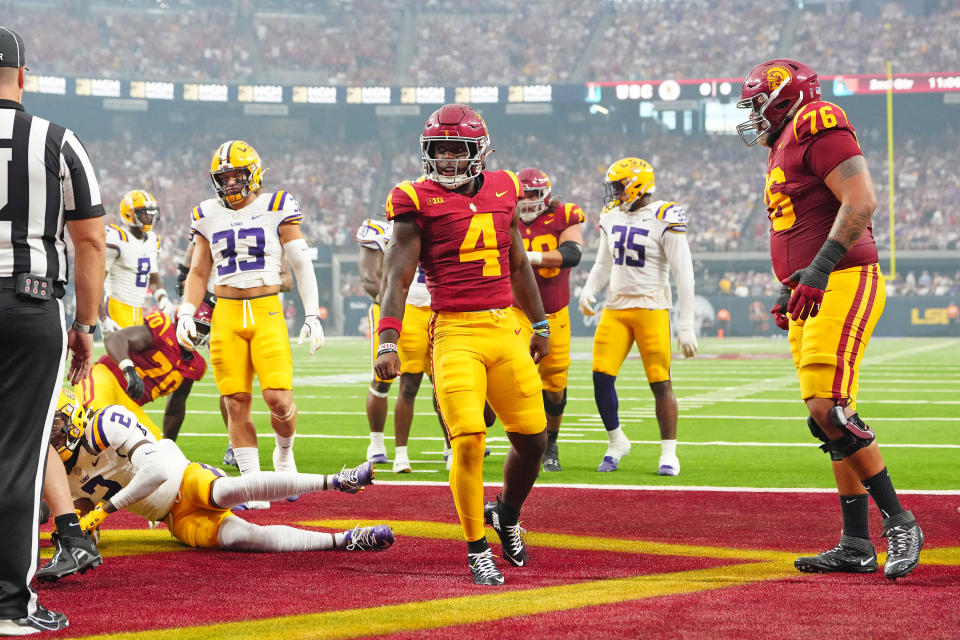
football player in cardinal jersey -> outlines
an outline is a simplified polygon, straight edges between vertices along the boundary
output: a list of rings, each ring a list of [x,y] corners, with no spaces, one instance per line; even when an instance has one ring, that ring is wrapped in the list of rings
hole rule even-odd
[[[552,186],[547,174],[538,168],[530,167],[519,170],[517,176],[522,185],[523,195],[518,201],[519,227],[528,259],[533,267],[540,294],[551,330],[549,354],[539,363],[538,367],[543,386],[543,398],[547,421],[547,447],[543,456],[543,470],[548,471],[561,471],[557,440],[567,396],[566,386],[567,374],[571,361],[570,354],[569,283],[570,269],[580,263],[583,240],[581,225],[586,219],[582,210],[577,204],[562,202],[552,196]],[[515,314],[526,338],[532,335],[531,324],[520,308],[514,307]]]
[[[158,440],[124,407],[115,404],[88,412],[67,389],[63,389],[54,415],[50,441],[65,464],[73,499],[89,498],[96,506],[80,518],[80,527],[85,531],[94,531],[114,511],[126,509],[150,521],[163,521],[174,537],[192,547],[229,549],[243,551],[281,552],[337,549],[358,550],[380,550],[388,548],[393,542],[393,533],[387,525],[361,527],[335,534],[278,526],[262,526],[247,522],[232,513],[230,507],[254,500],[267,501],[293,494],[332,490],[355,494],[373,482],[374,472],[370,462],[332,475],[267,472],[230,478],[219,468],[188,461],[174,442],[168,439]]]
[[[653,167],[641,158],[628,157],[615,162],[607,169],[605,207],[600,222],[601,239],[596,260],[581,294],[579,305],[584,315],[595,315],[596,295],[609,284],[606,300],[594,338],[593,353],[593,376],[596,403],[608,435],[609,445],[597,471],[608,472],[617,470],[620,459],[630,451],[630,443],[620,427],[615,382],[617,373],[635,343],[642,357],[647,379],[655,399],[655,409],[661,437],[661,453],[658,465],[658,475],[678,475],[680,468],[676,450],[678,408],[670,377],[671,335],[669,312],[673,301],[668,276],[673,274],[678,294],[676,319],[679,348],[686,358],[694,357],[698,346],[693,327],[694,277],[691,256],[686,237],[687,219],[684,209],[676,202],[654,198],[655,182]]]
[[[174,306],[163,287],[158,273],[160,238],[152,229],[159,212],[156,199],[145,190],[132,190],[123,197],[119,206],[120,216],[126,228],[111,223],[106,229],[106,275],[104,284],[105,300],[101,302],[99,311],[102,331],[105,335],[124,327],[139,325],[143,319],[143,307],[149,286],[161,311],[172,317]]]
[[[386,276],[378,330],[380,342],[375,370],[385,380],[402,372],[398,349],[407,292],[420,262],[431,297],[430,333],[435,387],[442,420],[447,428],[453,452],[449,481],[468,547],[468,563],[476,584],[501,585],[505,582],[484,535],[484,521],[490,522],[501,538],[503,555],[514,566],[524,566],[528,560],[518,516],[537,476],[546,441],[541,382],[535,364],[548,354],[549,327],[517,225],[516,202],[523,189],[513,172],[483,170],[490,143],[487,128],[480,115],[466,105],[448,104],[435,111],[428,119],[420,139],[425,182],[402,182],[389,193],[386,216],[394,222],[392,239],[385,257]],[[504,467],[504,487],[495,502],[484,505],[482,471],[485,446],[484,402],[486,398],[501,420],[511,444]],[[512,309],[513,295],[533,325],[534,334],[527,345]]]
[[[193,224],[196,244],[178,315],[177,338],[184,347],[195,348],[197,335],[193,315],[202,300],[210,273],[216,269],[215,291],[217,303],[211,323],[210,357],[214,376],[227,408],[229,436],[241,474],[260,472],[256,432],[251,415],[253,373],[258,376],[276,439],[273,460],[275,470],[296,472],[292,446],[296,429],[297,412],[292,389],[292,359],[287,328],[279,298],[281,262],[284,254],[294,273],[306,316],[299,340],[309,339],[311,355],[325,342],[320,317],[317,283],[309,249],[301,231],[302,213],[294,197],[284,190],[261,194],[263,169],[258,153],[246,142],[235,140],[223,143],[212,156],[210,175],[217,197],[203,201],[193,211]],[[270,505],[258,501],[247,507],[266,508]]]
[[[885,303],[885,286],[870,223],[877,203],[872,180],[852,125],[841,107],[821,100],[818,76],[809,66],[791,59],[774,59],[754,67],[743,82],[738,107],[751,110],[749,119],[736,128],[748,147],[758,142],[768,148],[765,197],[770,223],[770,246],[774,271],[784,288],[771,312],[778,326],[786,331],[800,382],[801,395],[809,410],[808,427],[830,456],[840,497],[843,527],[838,545],[816,556],[798,558],[794,566],[805,572],[874,572],[878,569],[875,550],[869,540],[868,493],[883,514],[884,537],[889,541],[884,573],[893,580],[915,570],[925,538],[913,514],[902,508],[872,431],[858,415],[856,404],[860,363]]]

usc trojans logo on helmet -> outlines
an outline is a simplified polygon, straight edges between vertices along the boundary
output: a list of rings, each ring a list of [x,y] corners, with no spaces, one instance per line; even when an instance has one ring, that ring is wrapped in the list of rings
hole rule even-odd
[[[747,146],[752,146],[761,140],[765,134],[777,135],[803,105],[818,100],[821,94],[818,77],[815,71],[803,63],[789,59],[777,59],[764,62],[749,72],[741,87],[741,99],[737,103],[737,108],[750,109],[749,119],[737,126],[738,134]]]
[[[785,68],[781,66],[772,66],[767,69],[766,74],[768,90],[772,92],[778,88],[786,80],[792,79],[790,72]]]
[[[132,229],[138,229],[145,233],[150,231],[159,213],[158,205],[156,200],[148,191],[138,189],[127,192],[121,200],[119,208],[120,215],[125,225]]]
[[[263,171],[259,155],[252,146],[242,140],[231,140],[222,144],[214,154],[211,163],[210,174],[213,185],[221,204],[230,208],[243,200],[251,193],[260,191]]]

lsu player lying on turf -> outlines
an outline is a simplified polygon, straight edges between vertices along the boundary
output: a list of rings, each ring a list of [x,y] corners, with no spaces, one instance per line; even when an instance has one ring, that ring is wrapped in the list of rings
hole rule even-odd
[[[373,483],[374,469],[368,462],[332,475],[265,472],[231,478],[218,468],[188,461],[174,442],[166,439],[158,441],[124,406],[112,405],[88,412],[68,389],[63,389],[54,415],[50,441],[65,464],[73,499],[89,498],[96,506],[80,518],[80,527],[87,532],[97,529],[111,513],[126,509],[150,521],[163,521],[176,539],[192,547],[229,549],[243,551],[283,552],[337,549],[360,550],[383,550],[393,543],[393,532],[387,525],[364,527],[333,534],[281,526],[262,526],[247,522],[229,511],[232,506],[253,500],[274,500],[290,495],[329,490],[354,493]]]
[[[743,82],[738,107],[750,110],[749,119],[736,128],[747,147],[759,143],[768,149],[765,196],[770,224],[770,245],[773,270],[783,286],[772,313],[779,328],[788,330],[788,339],[799,379],[802,398],[808,409],[807,427],[830,456],[839,494],[843,526],[839,544],[815,556],[797,558],[795,568],[805,572],[875,572],[878,568],[875,549],[869,539],[868,494],[880,509],[888,550],[884,574],[894,580],[916,569],[925,537],[913,514],[902,507],[871,428],[859,417],[856,406],[860,364],[873,331],[884,308],[886,294],[871,223],[876,204],[875,187],[852,125],[839,105],[822,101],[817,73],[803,63],[789,59],[773,59],[754,67]]]
[[[114,404],[122,405],[134,414],[140,424],[147,427],[158,440],[167,432],[178,431],[184,417],[186,399],[194,382],[202,378],[206,370],[206,363],[199,352],[187,350],[177,343],[175,325],[165,314],[156,311],[147,315],[141,324],[122,329],[105,337],[104,343],[107,353],[92,367],[89,375],[82,380],[76,391],[80,402],[89,409],[97,409]],[[198,346],[205,345],[209,335],[212,307],[203,302],[194,317],[198,332]],[[162,431],[147,415],[142,406],[166,395],[167,399]]]
[[[678,407],[671,380],[671,333],[669,313],[672,303],[669,275],[673,275],[677,288],[677,332],[680,351],[688,358],[695,356],[698,345],[693,328],[694,278],[691,256],[686,237],[687,223],[686,213],[677,202],[654,199],[655,177],[651,165],[640,158],[627,157],[615,162],[608,168],[605,178],[606,198],[600,223],[601,239],[596,260],[581,294],[579,305],[584,315],[594,315],[597,295],[609,284],[606,300],[594,338],[593,355],[593,376],[596,403],[608,435],[609,446],[598,468],[600,472],[616,471],[621,457],[629,452],[631,447],[619,424],[616,377],[633,344],[637,345],[654,398],[661,440],[661,453],[658,465],[658,475],[678,475],[680,467],[676,449]]]
[[[567,374],[571,361],[570,355],[569,282],[571,268],[580,263],[583,240],[581,225],[586,219],[582,210],[577,204],[563,202],[553,197],[551,183],[546,173],[535,167],[520,169],[517,174],[523,189],[523,195],[518,201],[519,228],[537,283],[551,330],[549,354],[537,365],[543,385],[543,398],[547,421],[547,447],[543,455],[543,470],[552,472],[561,470],[557,440],[567,396]],[[526,338],[533,334],[531,324],[520,308],[515,305],[514,312]]]
[[[256,430],[251,415],[253,374],[259,378],[262,395],[271,413],[270,418],[276,441],[273,453],[274,470],[296,472],[293,450],[297,416],[292,387],[292,359],[288,331],[279,297],[281,264],[284,255],[292,267],[306,314],[299,340],[309,339],[311,355],[324,344],[316,277],[308,247],[301,230],[302,212],[294,197],[285,191],[261,193],[263,169],[258,153],[246,142],[234,140],[221,144],[211,159],[210,177],[217,196],[194,207],[192,228],[196,244],[178,315],[177,340],[187,349],[194,349],[197,336],[193,315],[203,299],[211,272],[216,272],[215,289],[217,304],[211,323],[210,356],[214,377],[227,410],[229,436],[241,474],[257,473],[260,469]],[[257,501],[247,508],[269,508],[269,503]]]
[[[163,288],[159,273],[160,238],[152,229],[159,212],[157,202],[153,196],[144,190],[131,190],[121,200],[119,211],[123,225],[109,224],[106,230],[106,275],[104,284],[105,298],[100,304],[99,312],[102,332],[106,335],[121,328],[141,324],[143,317],[143,308],[149,286],[161,311],[172,317],[174,305]]]

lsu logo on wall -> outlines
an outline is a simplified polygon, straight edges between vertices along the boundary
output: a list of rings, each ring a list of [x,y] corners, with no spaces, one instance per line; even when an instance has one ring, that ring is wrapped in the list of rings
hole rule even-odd
[[[792,77],[789,71],[785,67],[777,66],[772,66],[766,71],[767,77],[768,90],[772,92],[783,83],[783,81]]]
[[[946,308],[926,308],[921,317],[919,308],[911,308],[911,325],[949,325],[949,319]]]

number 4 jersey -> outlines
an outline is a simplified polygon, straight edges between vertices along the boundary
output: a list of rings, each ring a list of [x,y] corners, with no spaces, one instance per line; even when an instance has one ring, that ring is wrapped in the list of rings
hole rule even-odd
[[[214,265],[213,270],[215,284],[245,289],[261,286],[280,285],[282,250],[279,235],[279,227],[283,224],[301,224],[302,214],[295,198],[287,192],[282,191],[262,193],[251,203],[239,210],[234,210],[223,206],[215,199],[205,200],[193,209],[191,230],[206,239],[210,245]]]
[[[138,239],[129,232],[118,225],[112,224],[106,227],[106,276],[104,284],[106,295],[110,298],[132,307],[142,307],[146,299],[150,273],[158,272],[160,238],[152,231],[147,232],[142,239]]]
[[[827,239],[840,206],[839,202],[824,182],[825,177],[844,160],[862,154],[853,128],[842,109],[829,102],[817,101],[804,106],[784,129],[769,155],[766,177],[765,200],[770,221],[770,245],[772,261],[776,277],[782,281],[797,270],[807,267]],[[868,225],[860,239],[836,266],[835,270],[876,263],[878,256],[871,225]]]

